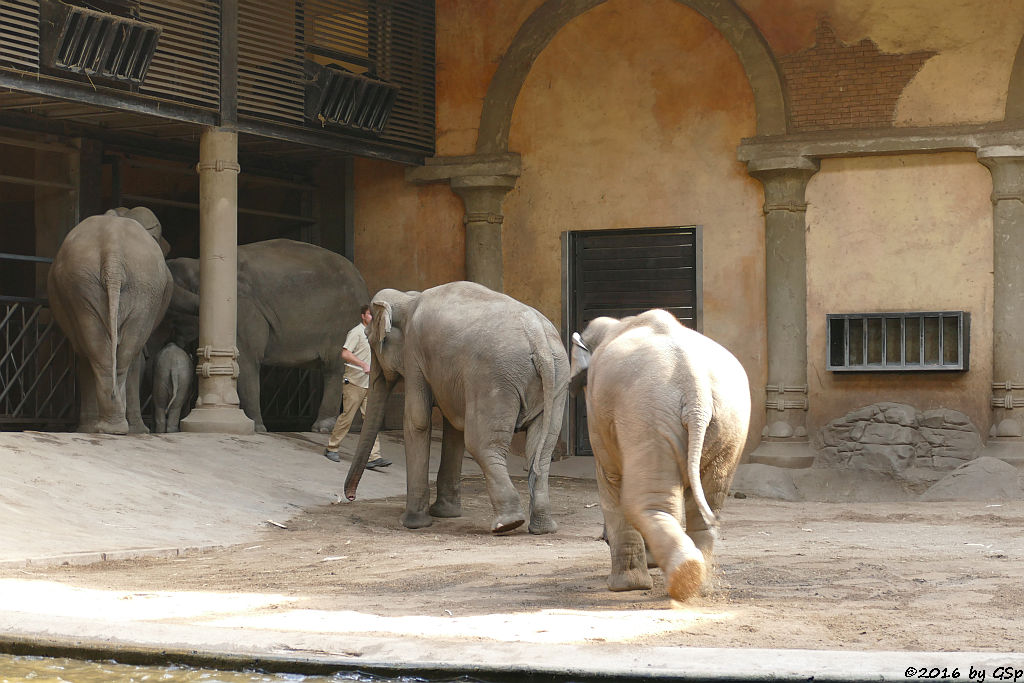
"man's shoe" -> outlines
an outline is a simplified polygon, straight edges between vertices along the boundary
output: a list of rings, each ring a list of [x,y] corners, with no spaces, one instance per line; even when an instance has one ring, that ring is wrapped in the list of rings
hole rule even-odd
[[[341,461],[341,457],[339,452],[325,449],[323,455],[330,460],[337,463]]]
[[[393,461],[379,457],[371,461],[366,464],[366,469],[374,469],[386,467],[391,465]]]

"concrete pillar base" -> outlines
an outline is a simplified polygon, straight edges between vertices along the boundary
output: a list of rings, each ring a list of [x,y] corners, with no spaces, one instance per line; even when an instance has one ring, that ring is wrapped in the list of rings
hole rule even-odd
[[[193,409],[180,423],[180,427],[183,432],[240,434],[253,434],[255,430],[253,420],[247,417],[239,407],[223,406],[200,406]]]
[[[978,454],[978,457],[986,456],[997,458],[1006,462],[1019,468],[1024,468],[1024,438],[990,438],[982,449]]]
[[[808,441],[789,440],[785,441],[775,441],[763,440],[749,456],[749,462],[753,464],[761,464],[792,469],[799,469],[811,467],[816,457],[816,452]]]

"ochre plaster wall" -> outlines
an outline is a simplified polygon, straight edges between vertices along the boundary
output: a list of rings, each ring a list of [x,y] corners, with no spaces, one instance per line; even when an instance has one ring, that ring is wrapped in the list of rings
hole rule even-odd
[[[505,201],[504,248],[504,291],[534,306],[559,326],[563,302],[560,236],[564,231],[701,224],[704,229],[704,332],[734,352],[749,372],[756,406],[754,434],[759,434],[763,403],[765,337],[764,249],[761,187],[735,158],[739,140],[755,133],[753,95],[735,53],[717,31],[697,13],[673,0],[651,0],[643,3],[612,0],[572,20],[543,51],[528,76],[515,108],[509,148],[521,154],[523,170],[517,185]]]
[[[465,274],[463,212],[461,200],[452,193],[446,184],[416,186],[405,182],[405,166],[387,162],[357,158],[354,167],[356,205],[355,209],[354,262],[366,281],[371,295],[380,289],[420,290],[446,282],[463,279]]]
[[[474,152],[483,101],[489,84],[501,58],[507,50],[518,28],[544,0],[436,0],[437,41],[436,46],[437,96],[437,155],[466,155]]]
[[[992,0],[984,2],[896,0],[737,0],[739,4],[755,22],[777,55],[786,55],[811,47],[815,39],[815,27],[820,18],[826,18],[832,24],[840,41],[852,45],[868,37],[885,53],[935,52],[904,91],[897,108],[895,124],[902,126],[942,125],[996,121],[1003,118],[1008,80],[1014,57],[1024,31],[1024,17],[1019,0]]]
[[[988,430],[992,353],[992,274],[993,265],[991,176],[971,152],[941,154],[825,160],[807,187],[808,331],[809,433],[852,410],[881,400],[908,403],[920,410],[945,407],[965,412],[985,436]],[[826,370],[826,313],[964,310],[971,313],[970,371],[963,373],[832,373]]]

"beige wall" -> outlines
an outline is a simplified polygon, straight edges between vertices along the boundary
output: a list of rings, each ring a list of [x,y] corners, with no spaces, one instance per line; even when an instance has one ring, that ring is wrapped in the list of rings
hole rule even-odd
[[[826,160],[807,187],[808,330],[809,432],[861,406],[884,400],[908,403],[921,410],[944,407],[965,412],[985,435],[988,429],[992,354],[992,211],[989,197],[992,187],[990,175],[971,152],[941,154]],[[970,371],[965,373],[832,373],[826,370],[826,313],[836,313],[961,310],[971,313]]]
[[[387,162],[357,158],[354,168],[356,205],[354,219],[354,263],[364,277],[371,295],[380,289],[420,290],[440,284],[464,278],[465,266],[461,200],[452,194],[447,185],[414,186],[405,182],[405,166]]]
[[[755,133],[752,94],[736,55],[718,32],[695,12],[671,0],[652,0],[643,3],[609,2],[576,18],[556,36],[534,64],[516,104],[509,148],[522,154],[523,174],[505,203],[504,256],[505,292],[532,305],[560,325],[562,307],[561,233],[574,230],[700,225],[704,226],[704,331],[734,352],[744,363],[754,385],[763,384],[764,325],[764,260],[760,186],[736,159],[735,148],[740,138]]]
[[[562,305],[561,235],[565,230],[704,225],[704,331],[730,348],[749,370],[755,407],[751,435],[761,434],[766,373],[763,194],[735,155],[743,138],[755,135],[754,97],[737,55],[709,22],[677,0],[609,0],[566,24],[540,54],[520,91],[511,125],[509,151],[522,155],[522,176],[504,203],[504,289],[560,324]],[[809,432],[861,405],[884,400],[906,401],[922,409],[943,406],[965,411],[984,432],[990,419],[992,220],[990,176],[970,152],[824,160],[807,191]],[[898,99],[894,125],[915,126],[1001,121],[1009,76],[1024,24],[1018,0],[967,3],[951,0],[738,0],[778,56],[812,47],[818,20],[827,16],[840,40],[851,45],[870,37],[883,52],[935,51]],[[406,183],[401,165],[362,160],[356,163],[356,261],[371,287],[422,288],[465,277],[463,205],[445,184],[418,186]],[[959,375],[831,375],[824,368],[824,314],[830,312],[937,308],[972,312],[971,372]],[[473,154],[484,96],[499,62],[521,26],[545,0],[437,0],[438,157]]]

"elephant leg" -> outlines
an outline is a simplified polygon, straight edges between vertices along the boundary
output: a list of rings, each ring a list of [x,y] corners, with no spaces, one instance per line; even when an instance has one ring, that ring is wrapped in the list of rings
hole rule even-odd
[[[608,578],[608,588],[613,591],[644,590],[652,588],[653,584],[648,568],[643,537],[627,520],[621,506],[621,476],[600,436],[591,430],[590,437],[595,459],[599,497],[605,522],[605,533],[611,556],[611,572]]]
[[[311,432],[330,433],[335,425],[341,404],[344,384],[343,380],[345,368],[344,362],[340,358],[340,350],[336,357],[323,363],[323,389],[322,398],[316,419],[311,428]]]
[[[623,506],[630,522],[637,528],[665,576],[669,595],[676,600],[684,600],[696,594],[706,579],[707,573],[704,555],[697,547],[680,522],[683,517],[681,506],[682,480],[674,451],[678,448],[671,439],[651,432],[648,426],[635,429],[620,429],[620,441],[624,443],[622,491]],[[647,437],[639,433],[640,429],[648,432]]]
[[[263,317],[252,310],[252,305],[245,306],[240,302],[238,311],[237,334],[237,343],[239,350],[239,376],[237,382],[240,409],[253,421],[256,432],[267,432],[262,419],[260,385],[260,369],[269,340],[269,325]]]
[[[550,467],[550,453],[545,455],[540,452],[547,435],[543,430],[543,420],[538,416],[527,429],[526,450],[529,472],[528,476],[530,497],[530,515],[529,532],[533,534],[544,534],[556,532],[558,527],[550,512],[550,504],[548,478]],[[534,460],[542,457],[546,458],[539,463]]]
[[[478,410],[474,418],[467,417],[466,440],[467,449],[472,455],[484,474],[488,492],[495,514],[491,529],[495,533],[503,533],[519,527],[526,521],[518,494],[508,474],[507,461],[512,438],[517,407],[508,399],[504,405],[491,404],[486,411]],[[503,425],[494,421],[494,415],[511,416],[509,424]]]
[[[406,509],[401,518],[401,523],[408,528],[422,528],[433,524],[428,511],[429,501],[429,464],[431,429],[431,412],[433,403],[431,389],[422,375],[415,371],[405,376],[405,411],[403,425],[405,444],[407,475],[407,488]]]
[[[77,338],[81,344],[79,362],[91,376],[83,384],[83,398],[87,390],[91,389],[91,405],[95,407],[95,420],[83,421],[79,431],[86,431],[111,434],[128,434],[129,427],[125,414],[124,379],[120,372],[115,376],[111,354],[111,340],[106,326],[100,319],[82,314],[77,318],[78,326]]]
[[[464,432],[455,428],[445,417],[443,424],[441,454],[439,468],[436,480],[436,500],[429,510],[430,516],[444,518],[460,517],[462,513],[461,506],[461,479],[462,465],[465,453],[465,441]]]
[[[97,392],[96,379],[90,363],[83,356],[78,356],[76,360],[79,398],[80,405],[79,420],[77,431],[84,433],[98,433],[99,409],[96,396]]]
[[[129,425],[129,433],[149,433],[149,429],[145,424],[142,418],[141,409],[140,388],[141,378],[144,361],[142,353],[136,354],[130,365],[126,381],[126,415]]]

